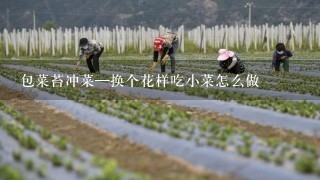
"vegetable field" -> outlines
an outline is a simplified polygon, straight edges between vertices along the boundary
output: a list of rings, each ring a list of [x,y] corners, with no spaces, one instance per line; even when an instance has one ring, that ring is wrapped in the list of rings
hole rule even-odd
[[[100,74],[90,74],[84,61],[77,72],[73,71],[75,61],[70,57],[54,58],[5,58],[0,61],[0,178],[9,179],[259,179],[320,179],[320,54],[316,52],[307,53],[297,52],[290,61],[290,72],[271,72],[271,53],[238,53],[246,67],[246,73],[239,75],[217,73],[218,65],[213,54],[178,54],[176,58],[176,74],[161,74],[159,66],[151,75],[147,70],[152,58],[150,55],[128,55],[102,56],[100,62]],[[169,59],[166,68],[170,71]]]

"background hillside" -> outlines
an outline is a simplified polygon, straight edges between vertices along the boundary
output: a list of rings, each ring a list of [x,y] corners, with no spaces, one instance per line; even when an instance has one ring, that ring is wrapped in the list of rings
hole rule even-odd
[[[46,21],[52,21],[58,26],[64,27],[85,26],[107,26],[112,27],[116,25],[132,26],[141,25],[152,27],[158,27],[159,24],[170,27],[176,27],[182,24],[189,28],[202,24],[210,26],[218,24],[233,24],[237,23],[242,24],[246,23],[248,18],[248,10],[243,6],[249,1],[243,0],[147,0],[97,0],[93,1],[81,0],[30,0],[26,1],[16,0],[1,0],[0,13],[0,30],[6,27],[13,28],[33,28],[32,14],[34,9],[36,16],[36,26],[41,28]],[[284,0],[280,1],[276,0],[252,0],[255,5],[252,14],[252,24],[261,24],[268,23],[273,24],[293,22],[296,23],[308,23],[310,19],[314,23],[320,22],[320,14],[318,10],[320,6],[317,0]]]

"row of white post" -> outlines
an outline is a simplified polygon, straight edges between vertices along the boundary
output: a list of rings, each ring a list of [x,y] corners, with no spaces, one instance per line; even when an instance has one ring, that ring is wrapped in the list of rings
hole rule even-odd
[[[18,56],[24,55],[33,56],[41,56],[45,54],[50,54],[51,56],[72,54],[77,55],[79,54],[79,42],[80,38],[85,37],[89,39],[95,39],[101,42],[105,47],[106,51],[113,50],[120,54],[125,53],[129,50],[134,50],[134,52],[144,53],[142,52],[153,48],[153,42],[155,38],[162,34],[172,30],[159,25],[159,29],[145,28],[147,27],[140,26],[133,28],[120,27],[116,26],[115,28],[111,29],[107,27],[96,28],[86,28],[84,27],[80,28],[76,27],[72,29],[68,28],[64,29],[60,28],[56,29],[51,29],[50,31],[40,28],[35,30],[33,29],[25,29],[17,30],[15,29],[9,33],[5,28],[0,35],[0,43],[4,42],[5,55],[7,56],[11,55]],[[182,25],[176,32],[180,38],[182,38],[181,42],[184,42],[184,29]],[[184,53],[184,45],[181,45],[180,50]]]
[[[287,47],[291,48],[292,50],[299,49],[307,50],[320,49],[320,24],[315,24],[309,23],[309,25],[305,25],[299,24],[293,25],[291,22],[289,25],[285,25],[281,24],[276,26],[267,24],[256,26],[249,27],[245,25],[226,26],[222,25],[220,26],[206,27],[203,25],[197,27],[191,30],[187,31],[187,39],[199,46],[199,51],[205,52],[208,47],[215,49],[223,48],[230,49],[236,49],[248,51],[251,50],[264,50],[269,51],[274,49],[276,44],[280,42],[285,43]]]
[[[5,29],[0,34],[0,52],[4,52],[5,56],[40,56],[47,54],[52,56],[63,55],[79,55],[79,42],[80,38],[85,37],[89,39],[96,39],[104,44],[106,51],[114,51],[120,54],[130,51],[141,53],[148,50],[152,51],[154,38],[171,30],[162,26],[157,29],[148,28],[141,26],[135,28],[121,27],[116,26],[115,28],[101,27],[87,28],[83,27],[67,28],[63,29],[61,28],[48,30],[42,29],[29,29],[13,30],[9,32]],[[314,24],[310,23],[307,25],[298,24],[294,25],[292,23],[288,25],[281,24],[276,26],[267,24],[249,27],[245,25],[228,26],[224,25],[209,27],[201,25],[193,29],[188,30],[182,25],[175,31],[178,35],[180,52],[185,52],[185,38],[199,47],[199,52],[207,52],[209,47],[211,50],[220,48],[244,50],[246,51],[255,50],[264,50],[269,51],[274,49],[276,43],[281,42],[285,43],[291,50],[300,49],[305,49],[312,50],[316,48],[320,48],[320,24]]]

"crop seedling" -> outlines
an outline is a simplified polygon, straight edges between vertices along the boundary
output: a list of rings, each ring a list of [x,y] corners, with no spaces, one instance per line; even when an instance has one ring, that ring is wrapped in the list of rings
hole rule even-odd
[[[182,138],[182,136],[180,132],[176,130],[172,129],[167,129],[167,133],[172,136],[178,138]]]
[[[320,174],[320,167],[317,167],[314,172],[315,172],[315,174],[319,176]]]
[[[51,133],[43,128],[39,128],[39,132],[41,136],[43,139],[47,140],[51,138]]]
[[[279,146],[280,142],[278,139],[273,138],[269,138],[267,141],[268,145],[273,148],[275,148]]]
[[[45,164],[43,164],[37,169],[37,173],[39,177],[44,178],[45,177],[47,173],[47,169]]]
[[[219,143],[218,141],[217,147],[223,150],[225,150],[227,146],[226,142],[224,141],[220,141]]]
[[[93,156],[90,161],[90,162],[93,166],[100,167],[104,167],[109,161],[105,159],[98,156]]]
[[[310,156],[306,154],[302,154],[298,156],[295,161],[295,168],[298,172],[305,173],[311,173],[315,171],[316,167],[316,161]]]
[[[229,141],[230,144],[234,144],[235,143],[235,139],[233,138],[232,137]]]
[[[63,158],[57,154],[52,154],[51,157],[51,161],[54,166],[61,166],[63,163]]]
[[[252,138],[250,134],[244,134],[242,137],[243,143],[244,141],[245,146],[251,146],[252,142],[251,138]]]
[[[64,151],[67,150],[67,140],[63,137],[59,139],[56,143],[56,145],[59,149]]]
[[[22,139],[23,146],[27,148],[28,149],[36,149],[38,145],[37,141],[30,136],[24,136],[22,137],[26,137]]]
[[[315,158],[317,158],[318,154],[317,150],[316,149],[313,145],[309,144],[308,145],[307,143],[306,148],[305,150],[311,153],[311,155]]]
[[[251,148],[247,146],[237,146],[238,153],[246,157],[250,157],[251,155]]]
[[[72,145],[71,151],[72,155],[78,158],[81,158],[81,154],[79,149],[77,147],[73,146]]]
[[[65,166],[68,171],[72,171],[73,169],[73,161],[70,159],[69,159],[65,162]]]
[[[284,158],[281,156],[276,156],[274,160],[274,161],[276,164],[277,165],[282,165],[284,161]]]
[[[31,170],[31,171],[34,170],[34,162],[30,159],[28,159],[24,161],[24,166],[25,164],[26,169]]]
[[[59,138],[57,137],[52,136],[49,140],[50,143],[55,145],[58,144],[59,140]]]
[[[14,159],[14,160],[19,161],[21,161],[21,156],[22,158],[21,152],[17,150],[18,151],[14,151],[13,150],[12,155]]]
[[[286,154],[286,158],[292,160],[294,160],[297,154],[298,153],[294,151],[290,151]]]
[[[281,147],[280,153],[281,154],[279,155],[284,157],[287,152],[290,148],[286,145],[286,146]]]
[[[197,145],[200,145],[200,140],[197,136],[194,140]]]
[[[228,137],[228,135],[222,130],[220,130],[220,131],[217,135],[216,137],[222,141],[226,141]]]
[[[0,165],[0,179],[7,180],[21,180],[23,179],[21,174],[19,170],[13,168],[13,167],[5,165]]]
[[[78,176],[85,176],[86,174],[85,168],[82,166],[80,165],[75,167],[75,172],[76,172]]]
[[[117,173],[117,162],[113,160],[109,160],[103,167],[102,173],[100,177],[102,178],[100,179],[107,179],[120,180],[122,176],[118,171]]]
[[[51,159],[51,153],[42,148],[38,148],[37,151],[37,153],[39,157],[44,159],[49,160]]]
[[[264,151],[260,151],[256,154],[257,158],[258,158],[263,160],[267,162],[271,161],[270,160],[270,154]]]
[[[207,145],[211,146],[215,146],[216,144],[217,143],[213,140],[208,140],[207,143]]]

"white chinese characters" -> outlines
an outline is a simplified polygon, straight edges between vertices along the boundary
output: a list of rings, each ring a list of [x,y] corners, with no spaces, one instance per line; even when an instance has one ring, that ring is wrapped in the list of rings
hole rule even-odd
[[[80,75],[80,76],[73,75],[64,77],[64,76],[59,74],[55,74],[51,76],[43,74],[36,75],[36,79],[31,75],[24,74],[22,81],[23,87],[42,87],[42,88],[50,86],[55,87],[71,86],[74,87],[93,87],[95,82],[102,82],[109,83],[113,87],[123,87],[125,86],[134,87],[155,88],[153,87],[161,88],[165,88],[169,86],[181,87],[194,87],[211,88],[215,86],[221,88],[233,87],[234,88],[244,88],[246,83],[246,88],[259,88],[258,82],[259,78],[257,75],[249,74],[246,76],[245,81],[241,81],[241,77],[238,74],[234,77],[228,77],[228,75],[224,75],[218,74],[218,76],[211,74],[206,74],[197,77],[193,74],[189,77],[185,77],[178,74],[169,76],[166,74],[159,74],[156,76],[149,74],[145,74],[142,76],[136,76],[132,74],[128,77],[124,77],[118,74],[113,74],[105,77],[109,78],[103,79],[94,79],[93,75],[89,74]]]

